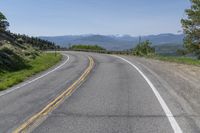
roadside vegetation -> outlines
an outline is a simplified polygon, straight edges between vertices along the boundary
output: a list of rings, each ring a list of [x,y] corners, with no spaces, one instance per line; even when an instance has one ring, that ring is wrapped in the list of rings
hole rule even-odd
[[[84,50],[97,51],[105,51],[106,49],[97,45],[74,45],[70,47],[69,50]]]
[[[7,89],[7,88],[12,86],[18,83],[23,81],[29,77],[37,73],[47,69],[51,67],[60,61],[62,57],[61,54],[57,54],[56,57],[54,53],[42,53],[34,59],[28,60],[30,61],[25,61],[21,64],[18,65],[21,66],[17,68],[13,67],[13,68],[9,70],[1,69],[0,74],[0,91]],[[16,69],[18,70],[13,70]]]
[[[56,57],[54,53],[44,53],[43,50],[53,49],[60,48],[51,42],[33,37],[25,36],[27,35],[14,34],[9,31],[7,31],[7,29],[9,25],[5,16],[0,12],[0,91],[12,86],[20,82],[37,73],[47,69],[60,61],[62,57],[61,54],[57,54]]]
[[[137,45],[133,50],[133,55],[138,56],[151,56],[155,54],[155,50],[152,46],[151,48],[152,43],[147,40],[148,41],[145,41]]]
[[[146,41],[139,44],[132,50],[133,52],[132,54],[136,56],[142,56],[140,57],[150,58],[163,61],[173,62],[178,63],[191,65],[200,66],[200,60],[193,58],[185,56],[184,55],[186,54],[185,50],[178,50],[177,52],[178,56],[174,56],[164,55],[157,54],[155,53],[155,49],[152,47],[150,42],[148,41]]]

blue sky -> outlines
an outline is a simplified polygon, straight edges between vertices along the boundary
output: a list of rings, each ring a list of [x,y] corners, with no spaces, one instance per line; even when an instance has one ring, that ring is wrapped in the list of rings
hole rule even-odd
[[[113,34],[129,34],[134,36],[143,35],[166,33],[176,33],[181,29],[180,18],[186,17],[184,11],[185,9],[190,7],[190,3],[189,0],[0,0],[0,11],[4,13],[10,23],[10,28],[9,28],[12,32],[31,35],[35,36],[48,35],[48,36],[65,35],[98,34],[108,35]]]

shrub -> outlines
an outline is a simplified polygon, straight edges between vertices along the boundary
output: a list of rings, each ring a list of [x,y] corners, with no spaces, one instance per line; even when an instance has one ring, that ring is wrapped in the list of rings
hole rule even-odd
[[[137,56],[147,56],[155,54],[155,49],[152,47],[151,46],[152,42],[151,44],[149,41],[145,41],[141,43],[136,46],[133,50],[133,54]]]

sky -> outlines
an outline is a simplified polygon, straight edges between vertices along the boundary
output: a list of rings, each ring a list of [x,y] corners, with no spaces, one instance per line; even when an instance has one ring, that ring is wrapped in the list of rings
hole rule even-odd
[[[186,17],[184,10],[190,7],[190,3],[189,0],[0,0],[0,10],[7,18],[10,24],[9,30],[15,33],[27,34],[31,36],[49,36],[70,35],[91,34],[114,35],[130,35],[134,36],[167,33],[178,33],[178,31],[182,30],[181,26],[180,19]]]

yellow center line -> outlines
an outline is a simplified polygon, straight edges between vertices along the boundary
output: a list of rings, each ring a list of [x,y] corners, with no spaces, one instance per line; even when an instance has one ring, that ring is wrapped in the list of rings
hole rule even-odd
[[[57,97],[51,102],[47,105],[39,112],[34,115],[27,120],[12,132],[15,133],[23,133],[27,131],[31,126],[32,125],[38,120],[43,117],[47,115],[57,107],[58,107],[58,105],[64,101],[66,97],[70,96],[78,86],[79,86],[83,83],[86,78],[90,73],[92,70],[94,66],[94,61],[92,57],[88,57],[89,59],[89,64],[87,68],[79,78],[66,90]]]

